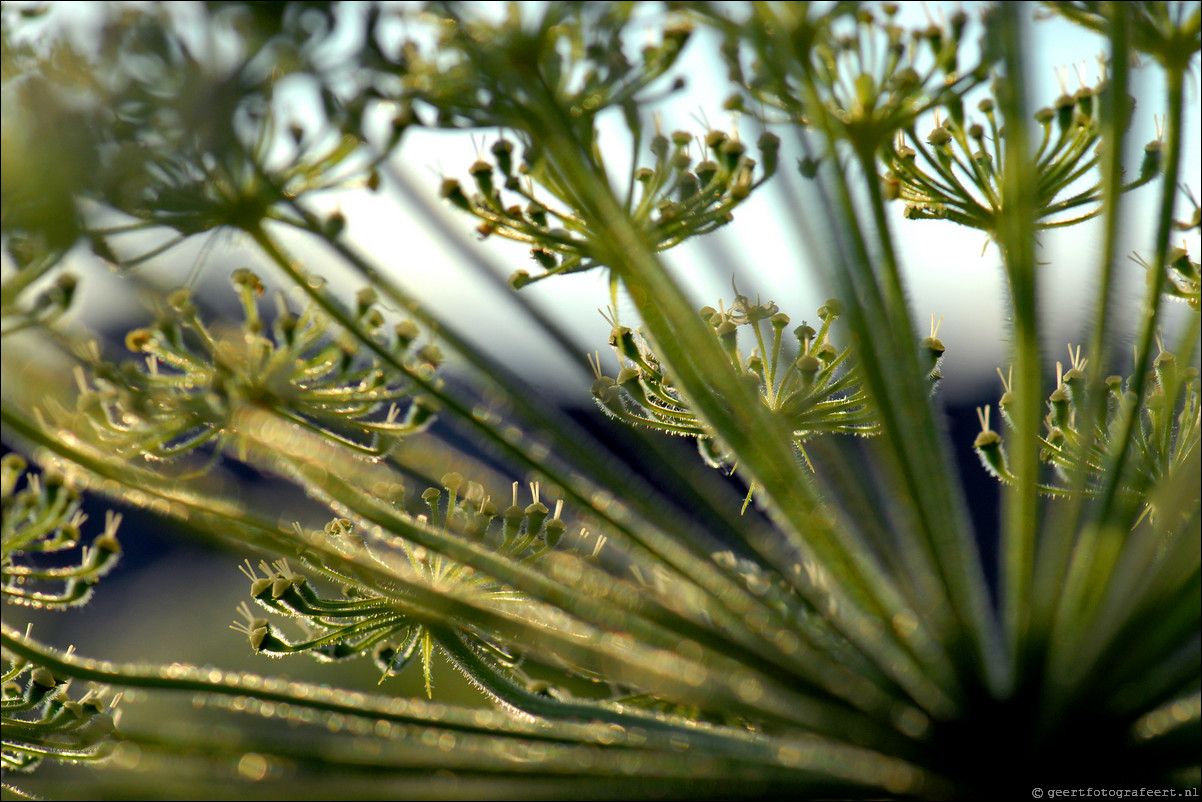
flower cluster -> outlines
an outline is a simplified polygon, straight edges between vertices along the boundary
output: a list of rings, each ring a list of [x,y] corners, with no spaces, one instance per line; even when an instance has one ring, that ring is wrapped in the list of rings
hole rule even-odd
[[[59,609],[81,605],[90,598],[94,585],[114,567],[121,550],[116,537],[122,515],[109,511],[103,532],[82,550],[76,561],[65,565],[46,565],[46,560],[33,557],[63,552],[78,546],[87,517],[80,509],[80,493],[63,477],[53,473],[25,474],[26,461],[18,454],[7,454],[0,463],[0,496],[3,504],[1,585],[4,601],[40,608]],[[22,474],[25,478],[23,489],[16,490]]]
[[[285,135],[272,113],[261,113],[254,121],[254,140],[248,145],[233,143],[216,155],[203,155],[186,150],[157,158],[139,191],[105,199],[116,209],[133,218],[135,222],[89,229],[95,253],[113,263],[130,269],[159,255],[192,236],[221,228],[259,234],[268,221],[282,221],[304,229],[311,224],[297,209],[297,201],[305,194],[356,186],[378,189],[380,180],[376,165],[389,150],[385,149],[373,162],[360,158],[362,141],[348,134],[331,142],[327,137],[309,136],[298,126],[291,126]],[[117,241],[121,236],[163,229],[174,231],[174,236],[137,255],[120,256]],[[337,212],[321,223],[319,233],[334,239],[341,233],[346,221]],[[391,146],[400,136],[404,124],[398,121],[393,127]],[[289,153],[290,158],[280,159],[280,153]]]
[[[287,640],[267,619],[254,617],[244,603],[239,609],[246,622],[236,622],[231,628],[248,636],[254,651],[274,656],[306,652],[327,662],[371,654],[385,677],[397,674],[420,651],[427,693],[432,693],[431,656],[438,648],[470,676],[474,671],[455,657],[465,648],[495,671],[513,674],[515,658],[474,627],[428,623],[408,604],[401,588],[385,593],[302,553],[301,558],[316,572],[344,583],[341,598],[322,598],[305,578],[293,572],[284,560],[259,565],[265,576],[259,576],[249,562],[241,569],[251,581],[251,596],[264,608],[298,621],[306,634],[302,640]],[[411,516],[415,525],[436,527],[487,544],[499,554],[519,562],[532,563],[557,546],[566,531],[561,500],[553,512],[539,500],[539,484],[531,484],[532,504],[518,506],[518,484],[514,482],[512,506],[499,512],[478,483],[465,481],[459,473],[449,473],[441,479],[448,498],[442,503],[443,490],[429,488],[420,496],[425,511]],[[520,601],[525,597],[471,567],[398,539],[396,543],[426,583],[435,589],[451,589],[486,595],[493,603]],[[340,551],[351,553],[366,548],[351,519],[335,518],[324,527],[324,539]]]
[[[831,327],[843,310],[838,300],[831,299],[817,311],[821,324],[817,330],[803,322],[792,330],[792,338],[784,337],[791,319],[774,303],[754,301],[737,292],[730,309],[706,307],[700,310],[736,371],[754,383],[765,406],[787,422],[798,445],[810,437],[826,433],[869,435],[877,433],[879,424],[870,399],[851,360],[850,348],[837,348],[830,340]],[[648,342],[626,326],[615,326],[609,339],[622,367],[616,378],[601,375],[598,362],[595,367],[597,377],[591,391],[603,409],[612,416],[632,424],[647,426],[668,433],[696,437],[701,454],[715,468],[729,461],[729,453],[691,409],[687,400],[677,391]],[[941,378],[938,369],[944,349],[934,330],[925,343],[930,359],[929,379],[934,382]],[[745,358],[737,340],[742,327],[748,328],[756,344]]]
[[[10,662],[0,679],[3,684],[3,744],[0,750],[0,763],[6,773],[10,771],[28,772],[34,770],[46,757],[73,762],[91,761],[105,757],[111,751],[114,722],[102,692],[92,689],[78,699],[72,699],[68,693],[69,682],[57,678],[46,668],[16,658]]]
[[[1088,391],[1086,361],[1070,346],[1070,368],[1064,372],[1062,363],[1057,363],[1057,387],[1047,400],[1046,432],[1040,438],[1042,459],[1055,469],[1056,479],[1040,487],[1046,493],[1058,495],[1076,492],[1095,493],[1106,479],[1105,466],[1109,464],[1110,442],[1130,416],[1135,415],[1136,437],[1140,445],[1125,491],[1144,499],[1149,488],[1159,485],[1177,472],[1197,449],[1202,428],[1198,371],[1192,367],[1180,368],[1175,354],[1162,350],[1156,359],[1142,406],[1135,410],[1135,397],[1130,389],[1133,377],[1110,376],[1104,381],[1102,404]],[[1001,480],[1012,484],[1015,480],[1008,467],[1002,437],[990,428],[988,408],[978,412],[982,428],[973,445],[988,471]],[[1003,376],[1004,391],[997,406],[1009,424],[1006,408],[1011,398],[1010,382]]]
[[[378,88],[382,95],[401,102],[419,118],[432,109],[432,124],[442,127],[500,127],[532,133],[539,117],[549,112],[562,116],[562,122],[584,143],[592,141],[596,116],[607,107],[629,109],[643,101],[644,90],[673,67],[693,31],[689,25],[671,22],[645,44],[637,61],[629,59],[623,37],[636,11],[634,4],[548,4],[539,9],[513,4],[500,24],[445,3],[439,10],[428,8],[415,24],[431,23],[435,46],[426,52],[413,40],[405,42],[395,54],[383,53]]]
[[[912,123],[881,153],[885,167],[884,184],[886,197],[906,202],[905,216],[910,219],[947,219],[994,235],[1005,204],[1003,182],[1005,153],[993,96],[978,101],[983,121],[968,121],[959,98],[936,109],[935,126],[926,137],[921,139]],[[1047,229],[1075,224],[1101,213],[1101,181],[1095,173],[1100,160],[1097,150],[1101,135],[1101,99],[1104,83],[1093,86],[1083,86],[1071,95],[1065,87],[1053,106],[1040,109],[1033,115],[1042,135],[1034,156],[1039,183],[1036,189],[1038,227]],[[1124,191],[1141,186],[1159,175],[1162,143],[1156,139],[1147,145],[1139,176],[1122,186]]]
[[[78,545],[87,516],[80,511],[80,492],[62,476],[53,473],[27,474],[25,459],[13,452],[0,459],[0,497],[3,515],[0,560],[0,587],[5,602],[34,607],[59,610],[82,605],[90,598],[95,584],[114,567],[121,551],[115,535],[122,516],[109,512],[102,532],[71,561],[55,558]],[[6,665],[2,677],[3,738],[0,759],[4,771],[32,771],[45,758],[72,761],[85,761],[104,757],[112,743],[113,721],[100,691],[91,690],[75,701],[67,693],[68,682],[52,674],[47,668],[6,653]],[[17,489],[23,475],[24,485]]]
[[[9,241],[7,250],[19,268],[0,288],[0,319],[2,327],[0,331],[5,336],[27,328],[38,326],[48,326],[61,317],[69,308],[75,296],[78,280],[74,273],[66,272],[60,273],[50,285],[34,294],[29,286],[54,266],[58,255],[26,253],[19,238],[13,237],[17,242]]]
[[[279,310],[270,325],[260,314],[258,298],[265,290],[255,274],[242,268],[231,276],[245,315],[240,329],[230,332],[212,329],[203,322],[189,292],[180,289],[168,298],[173,311],[152,327],[133,330],[125,337],[128,349],[146,356],[144,364],[129,362],[119,366],[99,361],[93,367],[93,387],[84,388],[79,404],[102,438],[121,450],[140,452],[151,458],[173,458],[234,431],[233,418],[244,405],[257,406],[366,455],[387,453],[394,439],[421,430],[431,422],[435,403],[423,396],[413,397],[413,377],[429,382],[443,357],[435,345],[415,346],[420,332],[415,324],[405,320],[390,329],[371,289],[359,293],[354,318],[390,360],[366,349],[312,301],[299,315],[292,313],[282,295],[277,297]]]
[[[893,132],[910,125],[917,116],[938,103],[953,101],[985,78],[984,65],[965,69],[961,62],[968,16],[959,10],[940,25],[932,20],[927,27],[908,31],[895,21],[899,6],[885,3],[881,20],[871,11],[849,5],[818,13],[803,4],[781,4],[763,11],[773,17],[771,26],[756,18],[744,23],[719,19],[727,35],[722,51],[732,82],[739,84],[756,104],[784,110],[792,120],[812,125],[829,124],[828,132],[835,138],[847,140],[864,153],[872,154],[887,143]],[[743,102],[736,95],[727,104],[740,108]],[[756,58],[748,66],[747,44]]]
[[[712,130],[700,138],[679,130],[668,136],[657,132],[649,144],[655,160],[652,166],[640,166],[631,173],[631,185],[637,185],[636,195],[627,201],[632,220],[655,250],[666,250],[693,236],[708,233],[732,220],[732,211],[776,171],[780,141],[776,135],[765,131],[756,142],[763,165],[758,175],[746,144],[734,133]],[[440,189],[443,199],[482,220],[477,229],[482,238],[494,234],[531,245],[531,256],[543,272],[535,277],[523,269],[515,272],[509,281],[516,289],[548,276],[586,270],[603,263],[592,244],[592,232],[571,204],[570,193],[556,191],[553,184],[542,182],[558,199],[552,202],[536,197],[529,174],[535,169],[527,162],[514,165],[514,144],[501,138],[491,148],[495,164],[480,158],[468,168],[477,191],[468,196],[458,180],[447,178]],[[691,151],[695,148],[703,157],[695,161]]]

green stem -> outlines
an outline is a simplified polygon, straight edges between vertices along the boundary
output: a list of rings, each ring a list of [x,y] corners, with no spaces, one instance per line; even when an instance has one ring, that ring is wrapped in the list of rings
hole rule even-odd
[[[55,675],[119,687],[221,696],[244,696],[264,702],[285,703],[312,710],[440,729],[447,731],[474,732],[491,735],[518,735],[529,738],[553,740],[576,740],[582,730],[566,723],[559,726],[535,727],[504,717],[493,717],[490,724],[483,725],[476,709],[439,705],[437,710],[429,710],[429,705],[392,697],[350,694],[345,691],[241,672],[215,672],[210,669],[176,665],[164,666],[106,662],[57,651],[4,624],[0,624],[0,643],[6,651],[49,669]]]
[[[714,750],[740,759],[773,762],[776,746],[750,733],[703,732],[695,730],[690,722],[683,720],[674,723],[671,717],[654,716],[629,709],[620,710],[608,705],[577,700],[563,700],[526,689],[500,672],[462,637],[461,633],[444,626],[430,629],[435,642],[467,677],[473,683],[502,703],[538,718],[551,720],[576,719],[629,729],[638,728],[649,732],[678,737],[682,729],[694,730],[688,737],[690,745]],[[873,723],[853,717],[846,721],[848,731],[834,736],[843,739],[849,738],[853,729]],[[781,719],[781,723],[789,724],[788,719]]]
[[[1035,194],[1036,180],[1029,151],[1025,59],[1025,34],[1021,17],[1023,4],[1007,3],[999,7],[998,28],[1005,47],[1006,76],[999,99],[1005,126],[1005,158],[1002,195],[1006,204],[998,221],[998,237],[1008,281],[1013,321],[1012,357],[1014,365],[1013,400],[1006,411],[1015,431],[1008,460],[1015,480],[1004,492],[1001,573],[1003,623],[1016,683],[1023,685],[1027,672],[1031,592],[1040,509],[1038,487],[1040,466],[1038,436],[1041,426],[1042,407],[1037,278],[1034,244],[1038,199]]]
[[[908,490],[907,495],[915,501],[922,542],[904,552],[916,581],[938,582],[931,591],[948,597],[955,620],[953,634],[971,641],[976,673],[996,688],[1002,685],[1000,644],[962,490],[946,479],[954,474],[947,447],[933,416],[929,388],[917,356],[920,347],[914,335],[879,182],[869,181],[868,192],[885,274],[884,293],[892,310],[889,329],[873,324],[862,314],[858,315],[861,360],[870,353],[877,357],[861,371],[875,398],[888,399],[875,405]],[[869,153],[861,153],[861,166],[868,176],[875,172],[875,157]],[[881,349],[882,339],[893,346],[888,352]]]

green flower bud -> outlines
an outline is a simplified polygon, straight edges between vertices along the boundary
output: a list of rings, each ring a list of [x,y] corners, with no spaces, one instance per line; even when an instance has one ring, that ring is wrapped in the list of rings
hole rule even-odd
[[[346,217],[340,212],[333,212],[325,221],[323,225],[323,233],[329,239],[335,239],[339,237],[345,228],[346,224]]]
[[[973,445],[987,470],[1000,480],[1009,475],[1004,452],[1002,448],[1002,437],[992,430],[984,430],[979,433],[975,439]]]
[[[457,180],[449,178],[443,181],[440,188],[440,197],[465,211],[471,211],[471,204]]]
[[[535,261],[544,269],[549,270],[557,266],[558,260],[556,254],[552,251],[548,249],[540,247],[531,248],[531,258]]]
[[[918,73],[911,67],[906,66],[896,71],[892,76],[891,82],[894,90],[901,93],[907,92],[917,86],[921,83],[921,79]]]
[[[546,544],[548,549],[554,549],[561,540],[566,531],[566,524],[558,518],[554,518],[546,523],[544,531]]]
[[[1140,175],[1140,180],[1146,180],[1160,172],[1162,161],[1162,155],[1163,143],[1159,140],[1153,140],[1146,145],[1144,151],[1144,156],[1141,164]]]
[[[1068,428],[1070,421],[1069,397],[1064,387],[1059,387],[1049,396],[1048,403],[1051,410],[1050,417],[1055,426],[1061,428]]]
[[[457,472],[450,472],[443,475],[440,482],[451,494],[458,494],[459,490],[463,485],[465,481],[463,476]]]
[[[406,350],[409,346],[418,336],[420,332],[417,326],[411,321],[406,320],[399,323],[395,326],[394,331],[396,336],[398,349],[402,350]]]
[[[443,362],[443,356],[441,350],[436,346],[432,344],[427,344],[420,349],[417,355],[419,359],[431,367],[436,368]]]
[[[492,197],[494,190],[492,177],[493,171],[492,165],[483,160],[476,160],[469,168],[469,172],[472,176],[481,194],[486,197]]]
[[[514,146],[512,142],[504,139],[500,139],[492,145],[491,151],[496,159],[498,167],[504,176],[509,177],[512,175],[512,157]]]
[[[821,369],[821,363],[816,357],[810,354],[804,354],[797,358],[795,363],[798,369],[803,375],[807,374],[812,377],[812,375]]]
[[[1058,97],[1054,103],[1055,111],[1059,128],[1063,131],[1067,129],[1072,121],[1073,113],[1075,102],[1072,96],[1067,94],[1063,94]]]
[[[696,196],[700,188],[699,181],[694,173],[686,172],[680,175],[677,190],[677,196],[680,202],[684,203]]]
[[[543,229],[547,228],[547,208],[541,204],[534,201],[528,203],[525,211],[527,215],[536,226]]]
[[[1176,358],[1172,353],[1165,351],[1159,354],[1154,361],[1154,373],[1160,388],[1166,392],[1175,389],[1177,382],[1177,373]]]
[[[512,290],[519,290],[528,285],[533,279],[528,271],[520,269],[509,275],[508,284]]]
[[[525,511],[515,504],[502,511],[501,516],[503,525],[501,550],[506,551],[515,544],[520,533],[521,524],[525,518]]]
[[[549,509],[540,502],[534,502],[527,506],[523,512],[526,520],[526,531],[528,535],[536,534],[541,528],[549,513]]]
[[[652,152],[656,157],[658,161],[664,161],[667,157],[670,145],[668,139],[661,134],[656,134],[653,138],[650,144],[650,148]]]
[[[195,306],[191,299],[191,291],[186,288],[179,288],[168,295],[166,300],[169,307],[175,311],[182,314],[189,314],[195,312]]]
[[[723,142],[718,149],[718,151],[727,169],[733,171],[738,163],[740,157],[746,152],[747,148],[740,140],[730,139]]]
[[[771,176],[776,172],[778,165],[778,159],[781,139],[777,135],[768,131],[764,131],[757,141],[763,163],[763,169],[765,176]]]

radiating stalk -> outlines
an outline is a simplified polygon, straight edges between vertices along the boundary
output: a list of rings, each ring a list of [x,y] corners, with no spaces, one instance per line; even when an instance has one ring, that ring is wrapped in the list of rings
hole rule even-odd
[[[1006,409],[1015,429],[1009,452],[1011,469],[1017,481],[1004,489],[1001,573],[1003,624],[1017,683],[1022,684],[1028,672],[1028,646],[1032,584],[1040,511],[1038,483],[1040,469],[1038,440],[1043,408],[1038,310],[1037,271],[1034,249],[1038,200],[1035,194],[1037,180],[1030,155],[1025,47],[1027,32],[1022,16],[1028,6],[1018,3],[1002,3],[996,10],[998,31],[1005,54],[1006,75],[1000,84],[999,103],[1004,119],[1006,152],[1002,194],[1008,204],[999,217],[998,239],[1002,251],[1009,292],[1012,318],[1013,401]]]

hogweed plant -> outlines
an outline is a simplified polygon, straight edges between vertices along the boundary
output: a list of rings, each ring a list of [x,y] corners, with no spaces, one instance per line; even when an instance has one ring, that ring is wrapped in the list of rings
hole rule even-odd
[[[82,795],[564,795],[762,795],[959,798],[1081,787],[1197,790],[1202,712],[1199,402],[1198,207],[1181,164],[1199,132],[1186,130],[1188,85],[1196,79],[1202,15],[1196,3],[1013,3],[933,14],[915,28],[893,4],[539,3],[535,5],[207,3],[181,18],[165,5],[108,8],[87,48],[39,20],[46,8],[5,5],[3,16],[3,590],[5,602],[53,610],[83,605],[122,556],[119,512],[93,524],[79,506],[101,496],[223,545],[250,583],[233,622],[198,618],[179,626],[237,639],[264,673],[80,654],[5,615],[2,759],[6,794],[35,794],[43,777],[74,778]],[[356,222],[321,199],[352,191],[412,195],[413,131],[473,131],[478,157],[430,183],[463,225],[442,233],[520,242],[533,261],[506,288],[556,348],[593,367],[594,431],[628,430],[636,461],[675,480],[648,484],[506,364],[460,333],[458,308],[431,308],[349,234]],[[908,297],[896,229],[956,225],[978,229],[1003,272],[1009,321],[999,403],[982,409],[975,443],[950,443],[938,394],[945,344]],[[668,271],[658,254],[737,221],[747,198],[777,192],[782,239],[821,265],[828,292],[813,325],[794,322],[760,286],[751,265],[732,264],[732,295],[695,307],[689,272]],[[1044,358],[1045,232],[1088,221],[1087,327],[1062,361]],[[1050,15],[1098,40],[1100,77],[1034,108],[1029,31]],[[617,368],[546,316],[524,287],[588,270],[602,276]],[[703,88],[731,115],[729,126],[666,129],[661,107],[687,84],[681,54],[709,49],[727,83]],[[988,583],[969,492],[951,453],[972,447],[1002,487],[998,587]],[[205,291],[206,250],[183,283],[155,269],[186,243],[216,235],[249,248],[259,266],[232,271],[233,295]],[[73,311],[104,264],[146,308],[122,338],[92,333]],[[243,496],[233,478],[258,473],[292,484],[324,510],[311,520],[308,506]],[[1136,76],[1164,98],[1153,142],[1134,142]],[[474,702],[442,699],[433,679],[447,661],[481,693]],[[190,701],[215,729],[174,724],[171,699]],[[348,660],[373,664],[371,690],[342,687]],[[1123,193],[1157,197],[1149,227],[1134,223]],[[301,654],[324,662],[319,685],[288,678]],[[701,456],[680,457],[666,435],[694,439]],[[299,115],[288,93],[307,92],[314,110]],[[414,280],[440,283],[440,266],[428,264]],[[393,689],[418,671],[417,696]],[[1132,270],[1147,278],[1137,293],[1123,288]],[[204,595],[185,575],[172,592]]]

